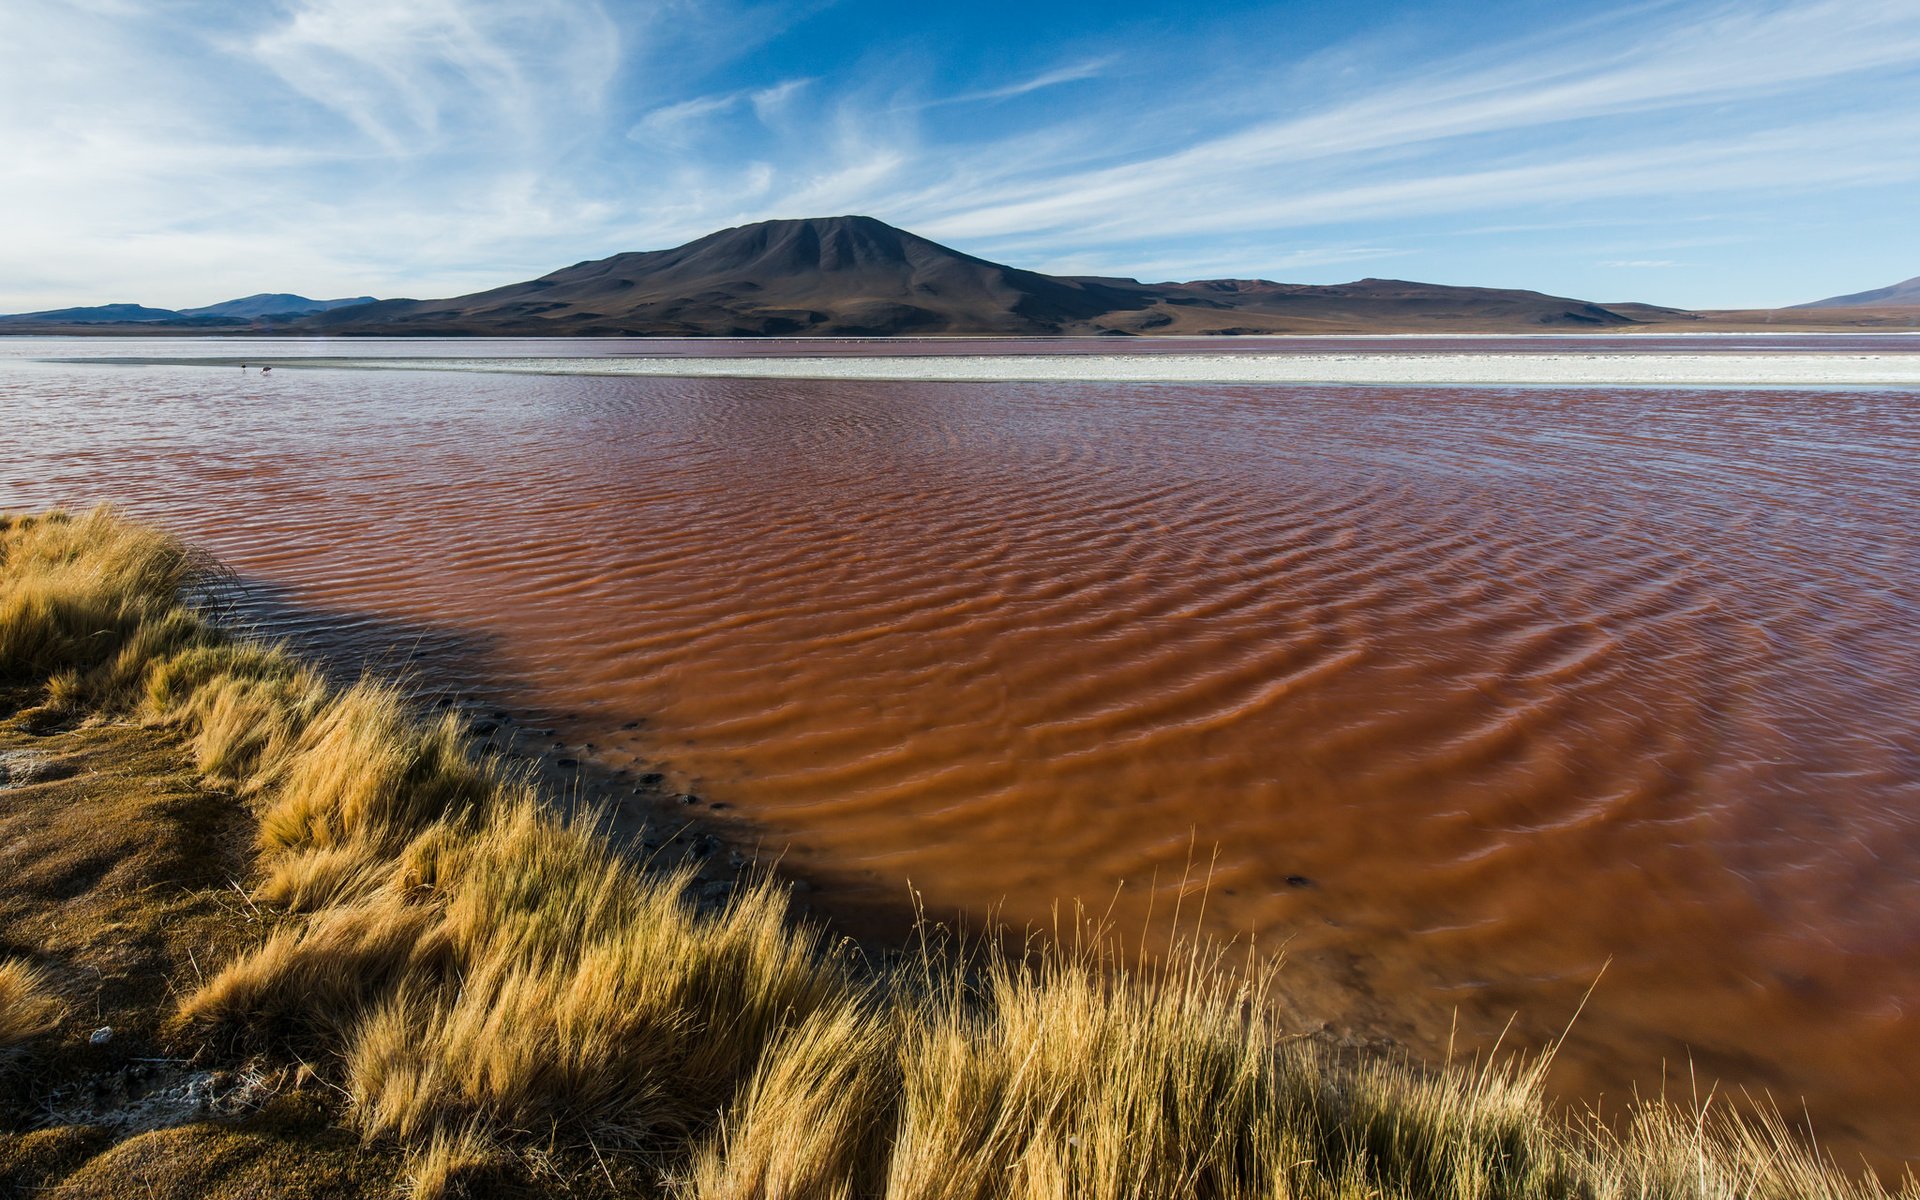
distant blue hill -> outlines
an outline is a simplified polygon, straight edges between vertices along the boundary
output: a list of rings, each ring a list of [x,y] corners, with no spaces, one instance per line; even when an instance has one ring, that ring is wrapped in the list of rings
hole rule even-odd
[[[365,296],[327,300],[317,300],[286,293],[263,293],[202,307],[178,310],[178,315],[190,317],[207,316],[246,318],[286,315],[301,315],[338,309],[374,302],[375,297]]]
[[[46,323],[79,324],[129,322],[153,322],[179,319],[182,314],[173,310],[157,309],[131,303],[117,303],[103,305],[60,309],[1,316],[0,321],[37,324]]]
[[[288,293],[264,293],[197,308],[171,310],[126,303],[74,307],[0,316],[0,324],[25,325],[152,324],[204,326],[241,325],[260,318],[299,317],[372,303],[376,298],[368,296],[325,300],[316,300]]]

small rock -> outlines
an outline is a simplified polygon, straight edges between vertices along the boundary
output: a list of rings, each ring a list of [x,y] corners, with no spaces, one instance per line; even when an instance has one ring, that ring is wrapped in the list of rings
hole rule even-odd
[[[1305,875],[1291,874],[1284,879],[1287,885],[1294,888],[1306,888],[1314,886],[1314,881]]]
[[[629,731],[638,729],[642,723],[637,720],[633,720],[624,723],[621,728]]]
[[[702,835],[693,843],[692,852],[695,857],[704,859],[710,857],[722,848],[720,841],[711,835]]]
[[[0,788],[15,786],[65,778],[74,774],[76,770],[71,764],[34,751],[0,751]]]
[[[656,788],[665,782],[665,774],[658,772],[648,772],[639,777],[639,784],[644,787]]]
[[[113,1036],[113,1028],[104,1026],[93,1031],[89,1037],[89,1044],[96,1046],[104,1045],[110,1042]]]
[[[694,805],[699,803],[699,798],[696,794],[686,793],[677,797],[679,803],[683,805]]]
[[[718,801],[710,803],[709,807],[713,810],[723,810],[729,807],[727,803]]]
[[[569,757],[564,757],[556,760],[556,765],[563,768],[573,768],[578,767],[579,763],[577,759]]]

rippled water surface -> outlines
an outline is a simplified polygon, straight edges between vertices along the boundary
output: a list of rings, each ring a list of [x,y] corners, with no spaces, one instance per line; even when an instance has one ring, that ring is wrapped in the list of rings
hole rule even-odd
[[[1212,864],[1204,924],[1287,952],[1286,983],[1303,1019],[1385,1033],[1428,1053],[1488,1044],[1517,1011],[1513,1045],[1552,1037],[1607,967],[1555,1070],[1562,1093],[1617,1106],[1631,1088],[1689,1090],[1688,1074],[1771,1090],[1838,1144],[1888,1161],[1920,1151],[1920,549],[1920,395],[1899,391],[1449,389],[887,383],[526,377],[287,368],[267,378],[220,366],[44,365],[23,341],[1,348],[0,507],[117,500],[205,542],[261,588],[260,612],[323,644],[403,648],[418,665],[556,719],[610,762],[649,761],[739,813],[844,902],[899,901],[910,879],[934,906],[1044,921],[1056,898],[1083,897],[1128,927],[1169,908],[1188,859]],[[129,353],[97,342],[64,344],[58,353]]]

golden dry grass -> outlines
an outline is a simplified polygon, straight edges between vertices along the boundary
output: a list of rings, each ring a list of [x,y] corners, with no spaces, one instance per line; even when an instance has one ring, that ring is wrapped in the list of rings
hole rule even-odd
[[[394,688],[368,682],[337,689],[282,651],[229,639],[178,604],[196,560],[175,542],[105,512],[0,523],[0,672],[45,680],[68,710],[84,703],[175,728],[191,742],[200,770],[249,798],[258,815],[256,898],[289,914],[180,1004],[191,1028],[313,1062],[350,1098],[350,1117],[363,1136],[410,1149],[418,1195],[452,1195],[509,1164],[556,1153],[590,1155],[603,1192],[714,1199],[1128,1200],[1132,1197],[1686,1200],[1920,1197],[1920,1186],[1844,1175],[1778,1119],[1647,1103],[1622,1127],[1560,1119],[1542,1101],[1540,1060],[1466,1067],[1336,1057],[1275,1027],[1261,969],[1230,970],[1194,946],[1131,968],[1090,930],[1032,952],[923,953],[910,971],[874,972],[788,916],[782,890],[765,882],[704,916],[685,900],[685,876],[645,873],[593,830],[564,822],[522,784],[468,753],[452,724],[420,722]]]
[[[17,959],[0,960],[0,1054],[11,1050],[52,1029],[58,1022],[61,1006],[52,992],[44,973],[30,964]]]

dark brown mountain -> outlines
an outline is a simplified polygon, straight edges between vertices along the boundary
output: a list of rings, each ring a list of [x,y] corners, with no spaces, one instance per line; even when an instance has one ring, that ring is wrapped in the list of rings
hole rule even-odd
[[[753,335],[810,334],[863,335],[927,333],[1044,334],[1084,325],[1109,312],[1146,306],[1137,283],[1054,278],[973,258],[869,217],[768,221],[721,231],[671,250],[628,253],[581,263],[528,282],[445,300],[384,302],[308,319],[305,328],[344,333],[417,333]]]
[[[1419,329],[1472,331],[1606,328],[1636,325],[1647,316],[1629,317],[1594,303],[1533,293],[1369,279],[1338,286],[1289,285],[1257,279],[1144,284],[1132,279],[1050,276],[978,259],[866,216],[769,221],[720,231],[671,250],[620,254],[577,264],[531,281],[450,299],[383,301],[308,317],[291,326],[294,331],[336,334],[433,335],[637,335],[692,336],[972,334],[979,335],[1325,332]]]
[[[1890,286],[1858,293],[1832,297],[1792,307],[1800,309],[1821,308],[1867,308],[1920,306],[1920,276]]]

